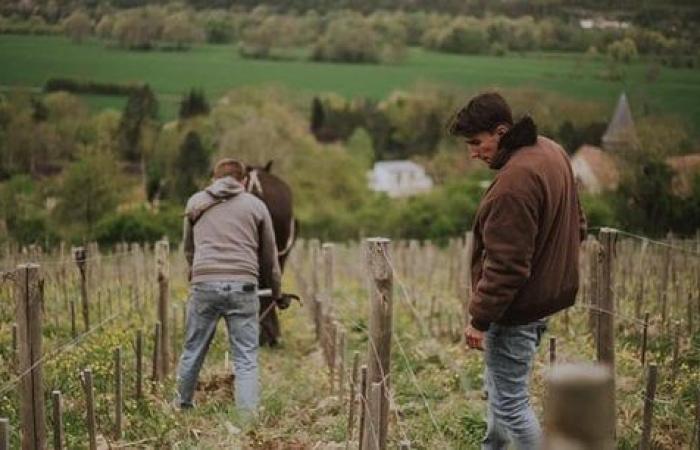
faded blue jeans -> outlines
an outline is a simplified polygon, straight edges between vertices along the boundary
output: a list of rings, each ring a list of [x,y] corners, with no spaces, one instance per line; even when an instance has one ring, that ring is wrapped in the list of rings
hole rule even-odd
[[[235,400],[237,408],[246,413],[254,413],[259,403],[258,365],[259,329],[258,315],[259,303],[256,286],[252,283],[235,281],[227,282],[203,282],[192,285],[190,298],[188,304],[186,334],[183,351],[179,363],[177,380],[178,388],[178,406],[185,408],[193,406],[193,396],[201,367],[215,333],[218,321],[221,317],[225,318],[229,338],[230,352],[235,370]]]
[[[506,450],[511,440],[517,450],[539,450],[541,443],[541,429],[537,418],[529,402],[528,384],[534,356],[542,335],[546,329],[546,320],[539,320],[528,324],[516,326],[504,326],[492,323],[485,336],[485,382],[488,394],[488,407],[487,430],[482,446],[482,450]]]

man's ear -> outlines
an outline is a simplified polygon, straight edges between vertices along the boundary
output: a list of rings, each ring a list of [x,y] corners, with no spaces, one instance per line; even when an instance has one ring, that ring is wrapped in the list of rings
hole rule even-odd
[[[495,131],[498,136],[501,137],[506,134],[509,129],[506,125],[502,124],[497,126]]]

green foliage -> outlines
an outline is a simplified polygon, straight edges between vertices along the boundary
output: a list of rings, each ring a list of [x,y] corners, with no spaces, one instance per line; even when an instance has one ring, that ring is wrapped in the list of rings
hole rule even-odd
[[[607,47],[607,54],[613,61],[628,64],[638,57],[638,51],[635,42],[630,38],[624,38],[624,39],[614,42]]]
[[[17,175],[0,185],[0,218],[10,238],[22,245],[26,245],[34,243],[49,244],[56,242],[56,234],[49,225],[45,207],[42,203],[43,197],[39,184],[26,175]]]
[[[152,123],[157,116],[158,104],[154,94],[148,85],[146,85],[132,93],[129,97],[119,125],[118,135],[119,141],[119,149],[122,156],[127,160],[133,162],[139,161],[144,154],[144,129],[152,125]]]
[[[59,77],[53,77],[46,80],[43,88],[45,92],[49,92],[64,91],[79,94],[90,94],[105,95],[126,96],[136,93],[141,89],[143,89],[143,85],[111,83],[105,83],[101,82]]]
[[[489,48],[486,31],[478,25],[477,20],[471,20],[457,19],[445,27],[435,28],[425,33],[423,43],[428,48],[452,53],[475,54],[485,53]]]
[[[351,15],[346,17],[341,16],[332,21],[313,49],[313,59],[319,61],[330,61],[354,63],[376,63],[381,61],[381,44],[380,35],[360,16]]]
[[[160,39],[170,45],[174,46],[175,49],[182,50],[187,48],[193,44],[203,42],[206,36],[203,28],[198,25],[191,15],[184,11],[172,14],[166,17],[163,22],[162,32]]]
[[[623,177],[617,192],[617,214],[625,229],[639,230],[652,235],[657,236],[665,234],[671,227],[674,210],[675,199],[671,192],[671,186],[672,172],[669,166],[661,160],[649,160],[631,163]]]
[[[616,213],[614,201],[609,195],[602,195],[598,196],[587,194],[583,194],[580,198],[581,205],[586,216],[588,228],[609,227],[617,227],[620,225]]]
[[[201,115],[205,115],[209,114],[210,108],[204,92],[205,91],[192,88],[189,92],[184,95],[180,103],[179,116],[180,120],[182,120]]]
[[[106,216],[96,225],[95,238],[101,245],[111,246],[120,242],[154,242],[166,236],[170,242],[177,242],[181,239],[182,227],[182,216],[180,207],[167,206],[155,212],[142,207],[138,209],[131,211],[113,213]]]
[[[195,131],[190,131],[186,135],[179,150],[178,156],[175,162],[175,176],[173,181],[175,198],[184,203],[188,198],[198,190],[199,182],[208,174],[209,166],[209,155],[206,149],[205,149],[199,136]]]
[[[80,43],[92,33],[93,24],[92,20],[84,11],[76,10],[68,17],[63,21],[63,25],[65,32],[71,39],[74,43]]]
[[[120,201],[124,189],[123,182],[113,168],[118,167],[115,158],[107,152],[92,149],[84,151],[79,159],[67,167],[57,190],[58,201],[55,212],[57,220],[64,225],[68,234],[74,237],[92,238],[96,224],[107,214],[115,210]]]

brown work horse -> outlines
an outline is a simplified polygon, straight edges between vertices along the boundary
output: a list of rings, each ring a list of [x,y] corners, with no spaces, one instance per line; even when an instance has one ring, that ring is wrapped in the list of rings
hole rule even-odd
[[[284,271],[285,263],[296,239],[298,229],[296,220],[293,214],[293,202],[292,193],[289,185],[280,178],[270,172],[272,161],[261,167],[247,166],[246,190],[260,198],[266,205],[270,213],[274,230],[278,252],[278,258],[281,271]],[[281,331],[274,301],[271,297],[260,297],[260,304],[261,323],[260,330],[260,345],[276,346],[281,335]],[[266,289],[270,287],[269,280],[260,279],[259,284],[259,289]]]

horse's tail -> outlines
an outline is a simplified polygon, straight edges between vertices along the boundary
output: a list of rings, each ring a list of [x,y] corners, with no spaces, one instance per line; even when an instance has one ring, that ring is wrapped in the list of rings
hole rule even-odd
[[[278,254],[280,256],[287,256],[293,247],[296,241],[299,229],[299,221],[295,218],[293,216],[290,225],[290,230],[288,238],[284,248],[279,251]]]

